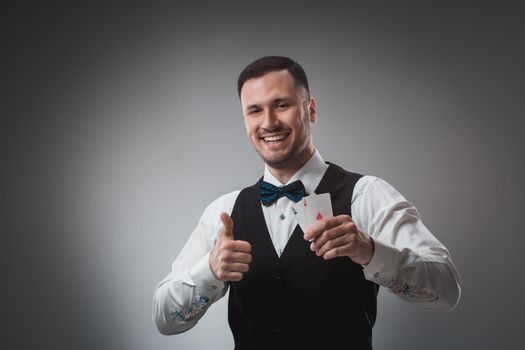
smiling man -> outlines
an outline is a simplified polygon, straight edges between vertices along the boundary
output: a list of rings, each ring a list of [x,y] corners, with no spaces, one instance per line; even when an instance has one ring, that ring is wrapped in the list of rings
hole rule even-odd
[[[332,163],[325,162],[313,143],[311,124],[317,121],[315,99],[311,97],[305,72],[299,64],[286,57],[268,56],[254,61],[241,72],[238,81],[238,88],[247,134],[265,165],[264,176],[253,186],[223,195],[206,208],[195,229],[172,265],[172,272],[156,286],[153,304],[153,320],[162,334],[181,333],[193,327],[212,303],[224,296],[229,289],[228,319],[237,349],[372,349],[372,328],[376,319],[377,293],[380,286],[409,302],[428,309],[449,310],[455,307],[460,297],[460,278],[448,251],[424,226],[415,207],[390,185],[380,178],[347,171]],[[330,193],[333,216],[325,217],[303,232],[295,216],[294,203],[321,193]]]

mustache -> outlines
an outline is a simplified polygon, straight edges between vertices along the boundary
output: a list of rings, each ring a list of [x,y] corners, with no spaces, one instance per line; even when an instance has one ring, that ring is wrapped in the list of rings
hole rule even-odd
[[[272,129],[260,128],[260,130],[258,130],[257,135],[259,137],[265,137],[271,135],[279,134],[283,133],[287,133],[291,132],[291,129],[288,128],[279,127]]]

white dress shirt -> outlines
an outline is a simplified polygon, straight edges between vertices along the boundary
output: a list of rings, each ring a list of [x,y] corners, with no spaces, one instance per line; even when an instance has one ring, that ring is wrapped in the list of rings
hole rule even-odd
[[[460,277],[448,251],[423,224],[416,208],[388,183],[377,177],[365,175],[356,183],[351,200],[352,219],[360,231],[371,236],[375,246],[374,254],[369,264],[363,267],[364,278],[384,287],[406,301],[420,305],[425,308],[447,310],[454,308],[459,299],[461,288]],[[213,248],[218,232],[222,225],[219,215],[222,211],[231,214],[240,189],[220,197],[207,206],[196,227],[172,265],[172,271],[156,286],[153,301],[153,320],[162,334],[173,334],[183,332],[193,327],[211,304],[225,295],[230,284],[216,280],[209,265],[209,252]],[[297,224],[292,211],[292,201],[283,196],[270,206],[262,206],[264,217],[276,252],[280,256]],[[301,179],[308,194],[314,193],[328,167],[317,150],[310,159],[286,184]],[[284,185],[272,175],[266,166],[263,180],[277,186]]]

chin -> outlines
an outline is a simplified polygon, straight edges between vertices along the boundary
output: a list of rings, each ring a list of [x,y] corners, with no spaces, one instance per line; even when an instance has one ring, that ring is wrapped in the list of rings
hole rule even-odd
[[[289,165],[290,161],[290,155],[288,154],[278,157],[268,157],[260,154],[261,157],[264,162],[270,166],[274,168],[283,168]]]

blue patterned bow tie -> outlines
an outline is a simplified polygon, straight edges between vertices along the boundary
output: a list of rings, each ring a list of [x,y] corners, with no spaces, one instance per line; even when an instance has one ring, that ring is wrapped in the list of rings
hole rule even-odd
[[[292,201],[297,202],[301,200],[305,195],[305,189],[303,184],[299,179],[285,186],[279,187],[264,181],[261,181],[259,189],[260,199],[263,205],[268,206],[275,202],[281,197],[286,196]]]

